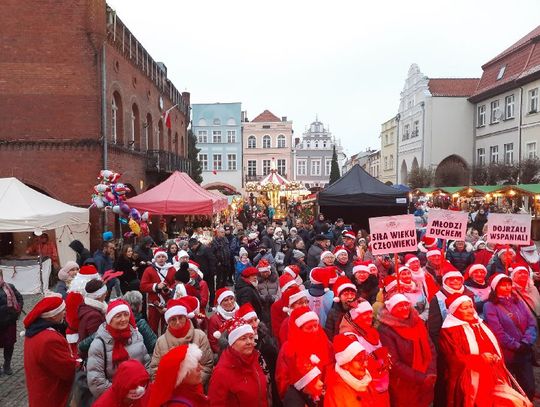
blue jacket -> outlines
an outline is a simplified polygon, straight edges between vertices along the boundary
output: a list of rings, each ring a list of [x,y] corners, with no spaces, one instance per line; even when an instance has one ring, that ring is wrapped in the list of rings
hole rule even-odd
[[[110,257],[105,255],[102,250],[98,250],[94,253],[93,257],[97,269],[99,273],[99,274],[103,275],[106,271],[113,269],[113,259]]]
[[[524,302],[513,295],[509,298],[499,298],[499,303],[495,304],[490,301],[486,302],[484,306],[484,315],[486,319],[486,323],[496,336],[502,349],[506,362],[512,362],[516,355],[516,351],[522,342],[531,345],[535,344],[537,336],[537,330],[536,321]]]

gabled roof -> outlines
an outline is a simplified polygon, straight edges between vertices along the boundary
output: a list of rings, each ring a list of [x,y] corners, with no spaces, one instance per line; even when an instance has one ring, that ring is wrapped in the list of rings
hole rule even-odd
[[[282,121],[278,117],[268,110],[264,110],[264,111],[252,120],[251,122],[280,122]]]
[[[524,83],[531,80],[540,75],[540,25],[532,31],[494,58],[482,66],[483,70],[483,74],[476,90],[469,100],[474,103],[519,86]]]
[[[434,79],[429,79],[428,84],[429,89],[432,96],[447,97],[468,97],[472,95],[476,89],[479,81],[479,78],[432,78]]]

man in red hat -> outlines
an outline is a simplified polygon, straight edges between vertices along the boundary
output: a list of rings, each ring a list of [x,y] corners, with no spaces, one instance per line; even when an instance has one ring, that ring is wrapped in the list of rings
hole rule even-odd
[[[333,298],[334,303],[331,310],[328,313],[324,328],[329,340],[332,341],[335,335],[339,333],[340,324],[343,317],[350,309],[355,308],[358,303],[357,289],[355,285],[350,281],[348,277],[342,276],[335,281],[333,288],[334,297]]]
[[[175,285],[175,268],[169,263],[167,263],[167,254],[165,250],[160,248],[155,252],[152,264],[145,269],[141,278],[140,291],[147,294],[147,310],[148,322],[153,331],[159,336],[165,328],[165,321],[163,315],[165,311],[166,302],[171,298]]]
[[[354,231],[348,230],[346,230],[342,232],[343,248],[347,251],[348,257],[348,264],[352,264],[356,259],[356,247],[355,249],[356,237]]]
[[[427,254],[430,250],[439,249],[438,239],[430,237],[424,235],[418,244],[418,249],[417,256],[420,261],[422,266],[425,266],[428,260],[427,258]]]
[[[247,267],[242,272],[240,277],[235,284],[235,294],[238,305],[242,305],[249,302],[251,304],[262,321],[269,323],[270,319],[269,314],[269,308],[268,312],[263,305],[263,301],[257,288],[259,280],[258,281],[259,271],[256,267]]]
[[[61,325],[65,316],[65,303],[60,296],[52,296],[41,299],[24,320],[25,332],[24,355],[24,364],[28,397],[28,406],[33,407],[57,407],[66,405],[71,389],[77,364],[75,358],[71,353],[68,342],[61,333]]]

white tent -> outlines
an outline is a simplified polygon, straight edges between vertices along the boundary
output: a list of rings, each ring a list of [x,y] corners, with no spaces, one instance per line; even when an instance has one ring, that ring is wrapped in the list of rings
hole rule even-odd
[[[76,239],[81,241],[85,246],[89,247],[89,209],[75,207],[54,199],[34,190],[15,178],[0,178],[0,233],[9,232],[39,232],[55,229],[60,265],[75,258],[75,254],[68,246],[70,242]],[[27,282],[20,282],[12,281],[21,292],[28,292]],[[43,275],[44,284],[47,285],[48,276]]]

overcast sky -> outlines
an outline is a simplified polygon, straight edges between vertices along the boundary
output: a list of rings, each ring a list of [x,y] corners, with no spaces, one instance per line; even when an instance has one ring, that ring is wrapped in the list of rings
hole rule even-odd
[[[192,103],[241,102],[250,120],[265,109],[292,120],[296,138],[300,137],[306,126],[314,120],[316,114],[342,142],[348,156],[368,147],[379,148],[380,124],[397,114],[399,98],[410,64],[416,62],[427,77],[481,77],[482,65],[540,24],[540,2],[536,0],[421,0],[363,1],[276,0],[272,1],[142,0],[108,0],[109,5],[113,8],[155,60],[164,62],[168,69],[168,76],[179,90],[191,92]]]

